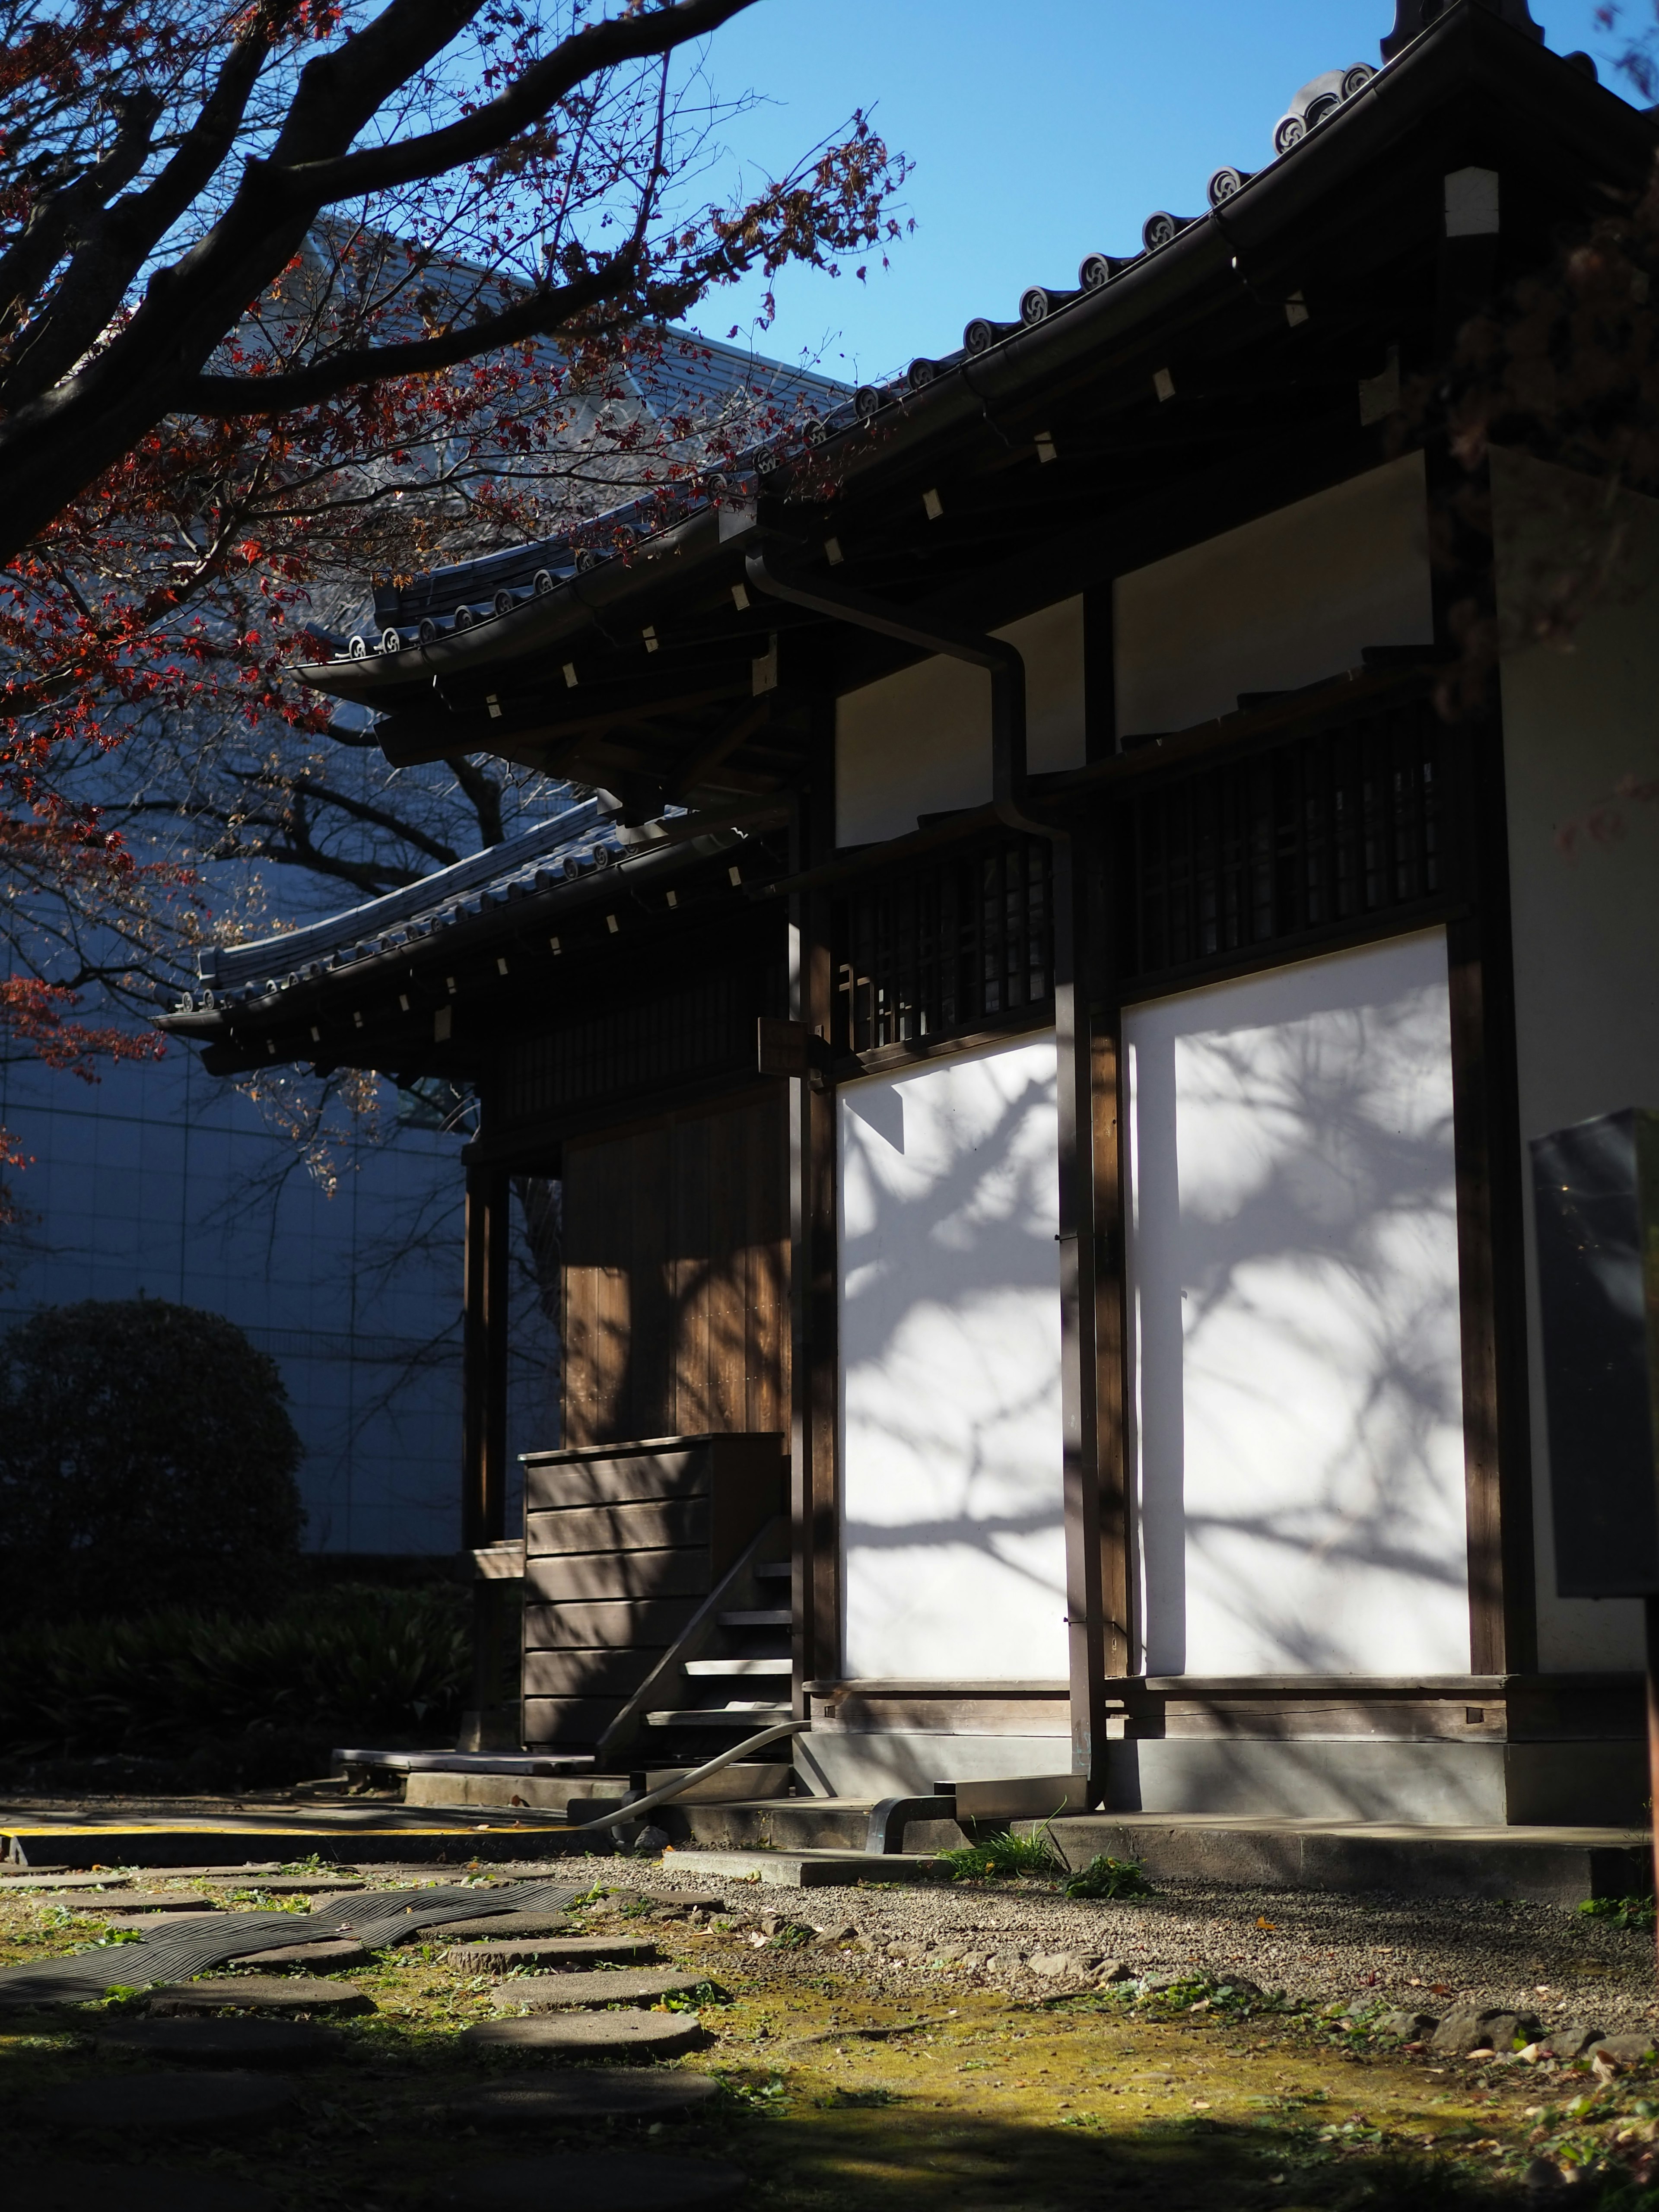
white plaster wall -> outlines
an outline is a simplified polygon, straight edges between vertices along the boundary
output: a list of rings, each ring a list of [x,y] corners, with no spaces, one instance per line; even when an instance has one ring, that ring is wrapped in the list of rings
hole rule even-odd
[[[963,662],[936,657],[842,696],[837,706],[836,763],[837,843],[846,847],[914,831],[918,815],[985,804],[991,796],[989,678]],[[1035,773],[1080,766],[1085,759],[1083,600],[1079,596],[1040,611],[993,633],[1021,650],[1027,671],[1028,766]]]
[[[1614,806],[1609,842],[1582,835],[1571,858],[1559,848],[1558,830],[1583,821],[1626,780],[1659,780],[1659,506],[1633,498],[1625,503],[1632,550],[1606,602],[1580,628],[1570,653],[1537,646],[1506,652],[1501,669],[1516,981],[1521,1130],[1523,1139],[1626,1105],[1659,1106],[1659,804],[1637,799]],[[1644,1656],[1640,1608],[1634,1601],[1563,1601],[1555,1595],[1547,1441],[1528,1173],[1524,1184],[1540,1665],[1550,1669],[1641,1666]],[[1501,617],[1510,636],[1524,629],[1529,588],[1554,580],[1556,548],[1577,534],[1584,482],[1531,459],[1497,453],[1492,458]]]
[[[1233,711],[1242,692],[1297,688],[1359,665],[1364,647],[1427,642],[1433,639],[1424,461],[1411,454],[1118,579],[1114,593],[1114,654],[1118,732],[1121,738],[1176,730]]]
[[[846,1086],[839,1091],[842,1404],[847,1673],[853,1677],[951,1680],[1060,1680],[1066,1674],[1058,1272],[1056,1053],[1053,1032]]]
[[[1149,1673],[1212,1674],[1466,1673],[1470,1660],[1448,985],[1443,933],[1437,930],[1216,986],[1133,1009],[1127,1017],[1133,1158],[1132,1261],[1136,1466],[1146,1663]]]

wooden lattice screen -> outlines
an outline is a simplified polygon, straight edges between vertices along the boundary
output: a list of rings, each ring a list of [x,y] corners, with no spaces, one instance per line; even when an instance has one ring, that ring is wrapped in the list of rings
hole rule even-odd
[[[1202,769],[1144,791],[1125,809],[1127,838],[1117,848],[1128,886],[1124,973],[1143,977],[1431,900],[1447,888],[1449,817],[1445,733],[1429,701],[1389,709],[1232,763]]]
[[[1043,839],[1006,836],[935,861],[915,863],[855,887],[840,905],[838,1045],[860,1054],[885,1046],[968,1034],[1049,998],[1053,988],[1052,852]]]

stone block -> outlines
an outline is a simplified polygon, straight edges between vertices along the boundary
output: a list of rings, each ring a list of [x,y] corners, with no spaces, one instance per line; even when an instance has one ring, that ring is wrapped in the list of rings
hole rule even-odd
[[[1455,2010],[1443,2017],[1431,2038],[1430,2048],[1438,2054],[1462,2057],[1485,2047],[1507,2055],[1518,2041],[1529,2042],[1540,2035],[1540,2024],[1535,2016],[1493,2008]]]
[[[523,1977],[501,1983],[493,1992],[493,2002],[502,2012],[544,2011],[565,2008],[603,2006],[618,2003],[652,2003],[666,1996],[688,1993],[706,1978],[702,1973],[678,1972],[607,1971],[600,1969],[584,1972]]]

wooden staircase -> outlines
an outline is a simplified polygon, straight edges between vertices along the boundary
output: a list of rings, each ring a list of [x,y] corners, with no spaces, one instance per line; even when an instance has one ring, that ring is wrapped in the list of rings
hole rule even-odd
[[[652,1677],[661,1700],[643,1711],[642,1741],[664,1754],[654,1763],[693,1765],[729,1747],[734,1734],[756,1732],[792,1716],[791,1564],[775,1554],[787,1540],[787,1526],[781,1519],[764,1534],[753,1559],[723,1586],[704,1632],[689,1631]],[[787,1742],[774,1747],[774,1756],[787,1764],[790,1748]]]
[[[755,1732],[790,1711],[788,1536],[781,1437],[735,1432],[526,1455],[523,1706],[526,1750],[592,1755],[599,1770],[693,1764],[732,1747],[733,1729]]]

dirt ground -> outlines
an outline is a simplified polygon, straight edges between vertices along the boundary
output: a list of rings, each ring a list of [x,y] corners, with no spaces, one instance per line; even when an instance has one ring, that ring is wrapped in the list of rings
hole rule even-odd
[[[696,1882],[695,1853],[655,1866],[617,1859],[562,1860],[545,1871],[604,1891],[571,1916],[586,1929],[651,1936],[665,1959],[694,1970],[704,2046],[673,2064],[718,2078],[722,2094],[684,2118],[480,2134],[459,2127],[446,2106],[481,2081],[533,2081],[548,2063],[532,2055],[463,2056],[456,2031],[495,2012],[494,1984],[448,1966],[437,1939],[383,1951],[350,1975],[376,2010],[339,2025],[337,2057],[304,2075],[297,2119],[216,2146],[56,2136],[33,2116],[46,2086],[137,2069],[141,2062],[94,2051],[87,2033],[106,2011],[143,2009],[143,1996],[0,2020],[0,2176],[45,2157],[196,2169],[259,2184],[294,2212],[415,2212],[443,2174],[488,2157],[611,2146],[729,2160],[750,2178],[747,2202],[789,2212],[1047,2212],[1115,2205],[1291,2212],[1516,2203],[1659,2209],[1647,2166],[1659,2157],[1659,2084],[1646,2064],[1443,2057],[1376,2031],[1375,2008],[1408,2001],[1435,2011],[1528,1988],[1547,2036],[1560,1980],[1588,1966],[1567,2010],[1621,2028],[1649,2017],[1654,1980],[1651,1937],[1551,1908],[1483,1908],[1455,1987],[1359,1960],[1443,1958],[1457,1911],[1437,1929],[1398,1900],[1185,1892],[1088,1909],[1088,1952],[1135,1968],[1133,1978],[1098,1984],[1098,1968],[1034,1966],[1079,1942],[1078,1908],[1041,1884],[954,1885],[939,1893],[884,1888],[801,1893]],[[0,1963],[76,1951],[107,1935],[107,1912],[80,1917],[0,1884]],[[1263,1941],[1292,1932],[1307,1970],[1276,1988],[1223,1954],[1245,1923]],[[726,1909],[696,1917],[643,1894],[669,1883],[718,1893]],[[206,1889],[229,1903],[229,1883],[146,1873],[143,1887]],[[458,1870],[431,1868],[401,1879],[454,1881]],[[1346,1999],[1327,2013],[1333,1971]]]

